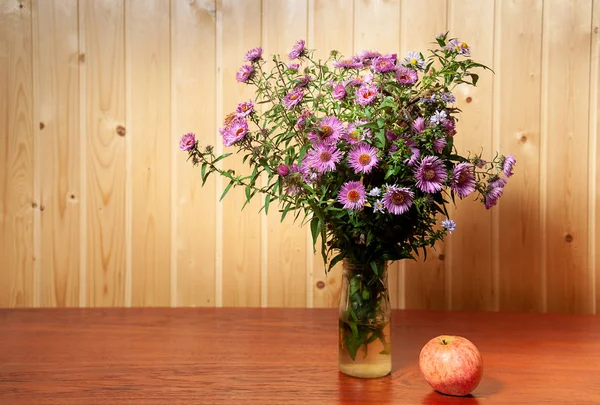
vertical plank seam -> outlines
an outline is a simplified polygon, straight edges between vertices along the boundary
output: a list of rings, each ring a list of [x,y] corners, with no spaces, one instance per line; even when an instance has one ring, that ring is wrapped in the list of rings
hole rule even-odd
[[[547,117],[548,119],[548,103],[546,97],[548,90],[548,46],[544,40],[545,25],[547,21],[547,8],[544,0],[542,0],[541,42],[540,65],[540,103],[539,164],[539,193],[540,207],[539,211],[540,233],[540,266],[542,301],[542,312],[547,312],[548,306],[547,285],[547,196],[548,148]]]
[[[495,73],[493,77],[492,90],[492,112],[491,123],[492,145],[494,150],[499,150],[501,133],[500,118],[501,113],[500,106],[500,81],[501,73],[500,64],[501,44],[500,35],[501,13],[499,0],[494,0],[494,7],[493,48],[493,60],[492,65]],[[491,251],[492,267],[493,311],[500,311],[500,296],[499,245],[499,232],[500,220],[498,210],[493,210],[491,214],[491,237],[492,247]]]
[[[215,211],[216,215],[215,244],[215,304],[218,308],[223,306],[223,206],[219,199],[223,190],[221,177],[218,176],[215,181]],[[220,128],[220,118],[223,114],[223,62],[222,49],[223,41],[222,36],[223,32],[222,11],[222,0],[215,1],[216,14],[215,31],[216,29],[215,42],[216,78],[216,89],[215,93],[216,99],[216,115],[215,120],[216,124],[216,128]],[[223,153],[223,147],[217,136],[215,130],[215,143],[216,155],[219,156]],[[217,167],[222,169],[222,162],[217,162]]]
[[[35,125],[40,122],[39,87],[38,76],[39,32],[38,25],[39,21],[37,17],[39,9],[38,0],[32,0],[32,4],[30,12],[31,36],[32,49],[31,47],[33,99],[33,115],[32,119],[33,141],[33,201],[36,202],[35,209],[32,205],[33,215],[33,292],[34,297],[33,302],[34,307],[39,307],[41,299],[41,211],[39,207],[42,205],[41,196],[41,162],[40,141],[41,133],[39,125]]]
[[[127,133],[125,140],[125,234],[125,307],[131,307],[132,303],[132,225],[132,211],[133,213],[132,200],[132,152],[133,142],[132,137],[135,130],[132,126],[131,107],[132,103],[131,80],[131,59],[128,55],[128,37],[128,27],[131,27],[128,23],[128,17],[131,12],[131,7],[127,7],[128,1],[123,2],[124,16],[123,20],[125,67],[125,126]]]
[[[171,151],[171,219],[170,223],[171,227],[171,234],[170,241],[171,245],[170,256],[170,303],[171,307],[178,307],[177,295],[178,277],[177,254],[177,235],[178,229],[177,225],[178,213],[177,194],[179,189],[178,184],[178,168],[176,155],[177,151],[176,146],[172,146]],[[175,88],[173,81],[173,55],[172,51],[173,45],[173,35],[172,30],[175,29],[173,22],[173,2],[169,0],[169,22],[170,26],[169,33],[170,52],[169,65],[170,72],[169,76],[171,97],[170,109],[171,113],[171,138],[176,142],[177,136],[175,129],[174,110],[176,105]],[[177,145],[174,141],[173,145]]]
[[[305,230],[306,258],[306,307],[311,309],[314,305],[314,293],[313,289],[314,277],[314,257],[312,246],[312,235],[309,227]],[[307,0],[307,41],[314,49],[314,29],[315,7],[315,0]]]
[[[263,209],[260,214],[260,225],[261,229],[260,248],[260,268],[261,272],[260,305],[262,307],[268,307],[268,267],[269,263],[268,258],[268,236],[269,229],[265,210]],[[261,0],[259,4],[260,8],[260,28],[261,36],[260,43],[264,45],[266,36],[265,33],[266,25],[264,24],[265,0]],[[266,185],[264,173],[261,177],[261,182],[263,187]]]
[[[598,161],[597,157],[598,137],[598,108],[600,93],[599,89],[600,63],[600,35],[593,30],[600,29],[600,17],[599,0],[593,0],[591,5],[592,7],[590,32],[591,32],[590,51],[590,84],[589,119],[589,130],[588,134],[589,140],[588,168],[589,172],[589,193],[588,210],[589,220],[588,243],[590,280],[592,301],[592,313],[597,313],[597,288],[596,284],[597,278],[596,270],[597,257],[596,246],[597,230],[596,225],[597,217],[596,206],[597,184],[597,171]]]
[[[86,126],[87,122],[86,83],[86,69],[80,58],[78,64],[79,79],[80,127],[80,233],[80,295],[79,299],[81,308],[87,306],[87,202],[87,130]],[[79,57],[85,54],[86,27],[85,20],[85,11],[82,11],[81,2],[83,0],[78,0],[77,4],[78,24],[78,41]]]

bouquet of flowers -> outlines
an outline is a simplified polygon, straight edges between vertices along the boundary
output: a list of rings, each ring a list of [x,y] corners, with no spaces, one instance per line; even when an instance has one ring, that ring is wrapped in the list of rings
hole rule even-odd
[[[471,60],[468,44],[449,38],[447,33],[436,37],[436,46],[427,57],[418,52],[410,52],[401,60],[397,55],[366,51],[346,59],[334,50],[326,61],[316,60],[303,41],[298,41],[289,54],[290,62],[284,62],[277,54],[267,63],[260,48],[251,49],[245,56],[246,62],[236,75],[237,81],[255,87],[255,99],[241,102],[235,111],[226,116],[220,132],[224,145],[242,156],[249,169],[244,175],[220,168],[219,162],[232,154],[215,155],[213,146],[200,146],[192,132],[183,136],[179,147],[187,152],[192,163],[200,167],[203,184],[212,173],[217,173],[228,180],[222,199],[232,186],[245,188],[246,204],[259,194],[264,199],[263,209],[268,212],[271,202],[277,201],[282,221],[289,213],[309,224],[315,246],[320,238],[322,256],[328,270],[342,259],[371,268],[370,277],[363,283],[375,286],[386,262],[414,257],[455,229],[455,223],[448,217],[447,204],[472,195],[489,208],[496,204],[516,163],[513,156],[496,155],[492,160],[484,160],[480,154],[459,155],[453,145],[458,112],[452,90],[459,84],[477,85],[478,75],[472,70],[488,68]],[[360,305],[366,313],[374,312],[380,293],[372,294],[372,305]]]

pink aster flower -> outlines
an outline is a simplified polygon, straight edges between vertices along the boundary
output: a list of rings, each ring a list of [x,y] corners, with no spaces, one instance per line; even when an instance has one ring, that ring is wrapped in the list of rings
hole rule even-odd
[[[289,59],[295,59],[301,56],[302,56],[303,53],[305,49],[305,41],[303,40],[298,40],[294,45],[291,52],[289,54]]]
[[[183,135],[180,141],[180,149],[183,151],[188,151],[194,148],[196,143],[195,134],[193,133],[188,133],[184,135]]]
[[[347,131],[343,134],[342,139],[344,139],[347,143],[352,144],[357,144],[365,139],[365,131],[358,127],[363,124],[359,123],[349,123],[347,129]],[[368,129],[365,130],[369,131]]]
[[[359,61],[363,62],[366,65],[370,64],[372,60],[378,57],[379,57],[383,56],[378,52],[369,50],[364,50],[356,56],[354,58]]]
[[[335,99],[339,100],[343,99],[346,95],[346,90],[344,85],[342,84],[338,84],[333,87],[332,92],[332,97]]]
[[[420,134],[425,128],[426,127],[425,122],[425,118],[421,117],[416,118],[413,123],[413,128],[417,134]]]
[[[297,71],[299,68],[299,64],[297,63],[290,63],[292,64],[288,64],[288,69],[292,71]]]
[[[437,153],[441,153],[446,146],[447,145],[447,141],[446,137],[441,137],[439,138],[438,138],[433,141],[433,145],[434,149]]]
[[[319,173],[323,173],[335,170],[337,164],[342,159],[342,152],[337,149],[335,145],[319,144],[308,151],[307,156],[308,154],[307,164]]]
[[[302,88],[296,88],[292,90],[284,97],[284,98],[282,102],[284,106],[288,109],[292,109],[296,106],[302,101],[304,93]]]
[[[255,70],[254,69],[251,65],[243,65],[240,69],[236,74],[236,80],[239,82],[247,82],[253,75]]]
[[[345,85],[358,86],[369,85],[373,83],[373,75],[371,74],[366,74],[368,75],[354,77],[348,80],[344,83]]]
[[[410,68],[403,66],[399,66],[396,70],[395,74],[396,78],[400,84],[409,85],[414,83],[418,80],[418,76],[416,71]]]
[[[225,146],[229,147],[241,140],[244,139],[248,131],[248,125],[246,121],[237,117],[230,125],[221,132],[223,135],[223,141]]]
[[[334,61],[333,64],[334,67],[340,69],[342,68],[349,69],[351,68],[358,69],[363,67],[363,63],[360,61],[352,59],[344,59],[342,60]]]
[[[363,85],[357,90],[356,95],[356,100],[358,104],[363,105],[368,105],[374,101],[378,93],[376,86],[372,84],[373,85]]]
[[[374,71],[381,73],[383,73],[395,70],[396,66],[396,55],[386,55],[377,57],[372,60],[372,64],[371,66]]]
[[[335,145],[342,137],[346,133],[346,129],[342,123],[337,117],[333,116],[326,116],[321,119],[318,125],[317,131],[309,133],[308,136],[309,140],[314,143],[320,143],[331,144]]]
[[[470,194],[474,191],[476,186],[476,182],[474,176],[474,168],[472,164],[467,162],[457,164],[454,168],[452,178],[450,182],[452,190],[457,193],[460,198],[464,198]]]
[[[350,167],[354,169],[355,173],[368,173],[376,166],[378,162],[377,153],[378,150],[372,146],[364,143],[354,147],[350,152],[348,158]]]
[[[504,190],[504,186],[506,183],[506,181],[502,179],[496,179],[498,180],[491,181],[488,186],[485,197],[485,205],[486,209],[489,209],[496,205],[499,199],[502,195]]]
[[[414,193],[407,188],[394,185],[391,186],[387,185],[386,187],[386,191],[383,198],[383,203],[386,209],[391,213],[395,215],[400,215],[406,212],[412,206],[412,202],[414,198]]]
[[[306,125],[306,120],[312,115],[310,111],[308,110],[303,110],[298,118],[296,122],[296,127],[300,130],[304,130]]]
[[[366,193],[363,185],[358,181],[351,181],[345,183],[340,190],[338,197],[338,201],[343,204],[343,208],[347,209],[358,210],[362,208],[366,200]]]
[[[304,88],[308,86],[308,85],[311,81],[312,80],[310,76],[306,75],[305,75],[297,81],[296,86],[298,88]]]
[[[416,186],[422,191],[428,193],[433,193],[438,192],[443,188],[443,183],[447,177],[446,169],[442,160],[435,156],[425,156],[422,160],[415,172],[415,176],[417,180]]]
[[[240,118],[243,118],[251,114],[254,110],[254,105],[251,99],[247,102],[243,102],[238,104],[236,111],[236,116]]]
[[[281,177],[285,177],[290,173],[290,169],[288,165],[284,164],[280,164],[277,169],[277,172]]]
[[[252,49],[245,54],[245,60],[251,62],[256,62],[261,59],[262,54],[262,50],[263,51],[261,47],[256,48]]]
[[[509,155],[505,157],[503,164],[503,171],[506,177],[511,177],[513,174],[513,168],[516,163],[516,159],[514,155]]]
[[[452,117],[445,119],[442,125],[445,130],[447,135],[451,137],[455,135],[456,135],[455,123],[454,119]]]

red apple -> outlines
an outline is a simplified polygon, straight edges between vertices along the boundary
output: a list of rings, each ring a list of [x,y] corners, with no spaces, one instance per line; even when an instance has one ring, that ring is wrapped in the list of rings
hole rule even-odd
[[[419,364],[422,375],[432,388],[444,394],[462,396],[469,394],[479,385],[483,372],[483,365],[480,353],[475,345],[465,337],[441,335],[432,339],[420,350]]]

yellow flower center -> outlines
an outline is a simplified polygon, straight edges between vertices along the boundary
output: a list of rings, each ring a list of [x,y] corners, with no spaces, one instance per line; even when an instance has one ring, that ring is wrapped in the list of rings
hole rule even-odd
[[[410,62],[412,65],[416,65],[417,64],[417,60],[418,59],[412,58]]]
[[[355,203],[359,201],[360,197],[360,193],[356,190],[352,189],[354,190],[350,190],[347,195],[347,198],[350,202]]]
[[[360,165],[364,166],[368,165],[371,161],[371,156],[367,153],[363,153],[358,157],[358,161]]]
[[[333,129],[329,126],[325,125],[321,127],[321,132],[324,137],[327,137],[331,135],[333,131]]]
[[[464,49],[468,48],[468,44],[466,42],[462,42],[461,46],[463,47],[461,48],[466,48]]]

